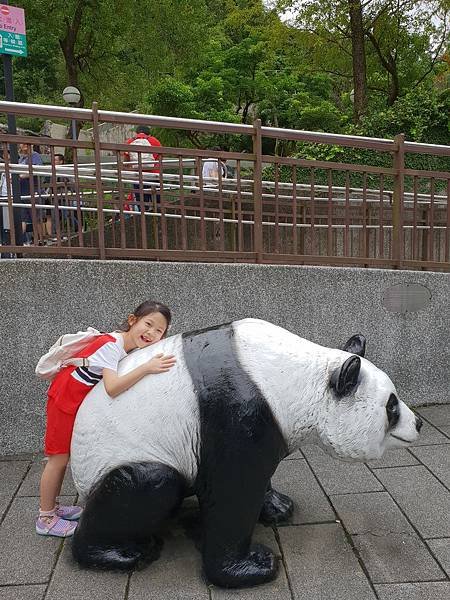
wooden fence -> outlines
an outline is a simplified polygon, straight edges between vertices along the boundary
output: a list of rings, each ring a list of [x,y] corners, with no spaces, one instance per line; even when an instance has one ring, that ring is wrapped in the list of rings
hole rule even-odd
[[[5,182],[0,202],[3,221],[2,256],[114,258],[118,259],[348,265],[411,269],[450,270],[450,171],[407,169],[405,155],[419,154],[449,159],[450,147],[406,142],[402,134],[391,140],[261,127],[260,121],[245,125],[102,111],[94,104],[91,110],[4,102],[0,102],[0,112],[22,116],[83,121],[92,125],[93,141],[0,134],[4,161],[0,166]],[[250,137],[253,152],[225,152],[192,148],[150,147],[156,158],[148,160],[149,147],[132,146],[139,158],[133,163],[124,159],[130,145],[102,141],[98,132],[100,122],[121,123]],[[365,149],[388,156],[390,167],[280,157],[263,153],[263,138]],[[7,153],[12,144],[38,145],[46,150],[44,165],[12,163]],[[216,178],[203,177],[205,160],[226,162],[226,173],[220,167]],[[55,165],[55,148],[69,148],[72,154],[71,164]],[[91,152],[92,163],[81,162],[80,152]],[[28,182],[27,193],[19,193],[24,180]]]

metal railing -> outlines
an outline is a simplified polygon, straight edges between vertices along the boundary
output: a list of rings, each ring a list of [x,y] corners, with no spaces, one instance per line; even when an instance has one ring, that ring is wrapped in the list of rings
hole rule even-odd
[[[406,142],[402,134],[391,140],[261,127],[260,121],[246,125],[103,111],[94,103],[92,109],[78,109],[7,102],[0,102],[0,112],[23,116],[84,121],[92,126],[93,141],[0,134],[4,163],[0,166],[5,182],[0,203],[3,225],[1,253],[5,256],[114,258],[158,260],[346,265],[442,270],[450,270],[450,172],[446,170],[415,170],[405,166],[405,155],[416,154],[450,158],[450,147]],[[101,141],[99,122],[121,123],[251,137],[252,152],[228,152],[186,148],[132,146],[139,159],[133,163],[124,159],[130,145]],[[263,153],[263,138],[367,149],[392,157],[389,167],[275,156]],[[47,149],[47,165],[11,164],[7,151],[11,143],[39,145]],[[227,177],[218,169],[217,178],[204,178],[203,165],[207,159],[227,162]],[[57,148],[67,149],[73,154],[71,163],[56,167],[54,158]],[[14,191],[13,178],[29,183],[19,196]],[[81,155],[90,152],[89,164],[82,163]]]

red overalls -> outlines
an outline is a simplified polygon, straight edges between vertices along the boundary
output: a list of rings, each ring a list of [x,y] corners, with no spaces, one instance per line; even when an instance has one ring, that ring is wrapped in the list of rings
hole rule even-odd
[[[49,455],[70,453],[71,440],[76,414],[85,397],[96,383],[102,378],[98,375],[90,374],[86,367],[66,366],[58,373],[52,382],[48,391],[47,412],[47,421],[45,437],[45,454]],[[116,342],[115,338],[107,333],[97,337],[73,358],[87,358],[92,355],[107,342]]]

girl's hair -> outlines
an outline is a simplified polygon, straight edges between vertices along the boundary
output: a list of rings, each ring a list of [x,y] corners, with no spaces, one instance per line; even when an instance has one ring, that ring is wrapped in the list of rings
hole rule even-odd
[[[163,338],[167,335],[171,322],[171,312],[169,308],[165,305],[161,303],[154,301],[147,300],[142,303],[134,310],[132,314],[139,319],[153,313],[158,313],[162,314],[165,318],[167,322],[167,327],[164,333]],[[118,327],[119,331],[128,332],[130,328],[130,326],[127,319]]]

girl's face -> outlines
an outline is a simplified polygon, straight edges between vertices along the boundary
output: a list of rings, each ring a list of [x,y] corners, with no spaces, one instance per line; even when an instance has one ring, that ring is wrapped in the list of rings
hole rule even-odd
[[[139,318],[134,315],[129,316],[128,321],[130,328],[127,334],[127,336],[133,348],[143,348],[155,343],[162,339],[167,329],[168,325],[166,318],[160,312],[155,312]]]

